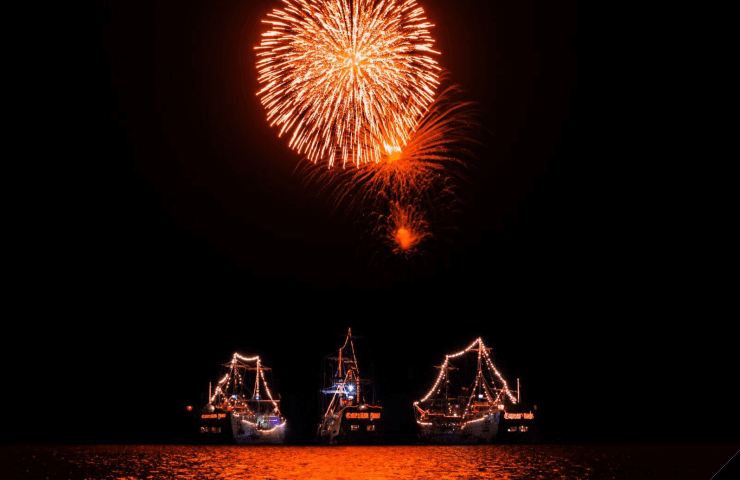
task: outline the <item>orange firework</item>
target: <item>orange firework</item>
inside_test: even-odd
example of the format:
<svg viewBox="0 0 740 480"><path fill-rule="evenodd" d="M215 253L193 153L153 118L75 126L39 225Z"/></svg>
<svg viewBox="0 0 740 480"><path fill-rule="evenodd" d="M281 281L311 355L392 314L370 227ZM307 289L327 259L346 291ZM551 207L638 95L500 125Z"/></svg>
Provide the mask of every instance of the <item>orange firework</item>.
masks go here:
<svg viewBox="0 0 740 480"><path fill-rule="evenodd" d="M406 204L423 200L432 208L445 197L446 201L453 199L460 184L467 181L466 176L475 147L479 145L480 125L478 119L478 110L475 103L458 99L461 92L458 86L453 85L446 88L435 100L409 136L408 142L401 147L387 146L385 153L378 162L343 168L323 168L307 161L305 165L306 178L321 184L325 188L333 188L332 196L336 209L340 204L347 203L350 209L365 206L373 207L380 201L400 202Z"/></svg>
<svg viewBox="0 0 740 480"><path fill-rule="evenodd" d="M413 0L283 0L283 10L275 9L264 22L271 25L271 30L263 34L261 45L257 47L259 82L265 86L257 93L266 110L269 123L280 127L279 136L288 131L291 137L289 146L312 162L325 159L331 167L338 158L344 166L349 159L357 163L378 162L388 151L406 144L419 119L433 100L438 83L438 66L430 54L435 54L430 29L433 25L425 20L423 9Z"/></svg>
<svg viewBox="0 0 740 480"><path fill-rule="evenodd" d="M403 204L393 201L390 205L390 213L386 216L379 216L377 225L373 233L378 236L395 255L402 256L409 258L421 253L423 243L431 237L430 225L422 211L410 204Z"/></svg>

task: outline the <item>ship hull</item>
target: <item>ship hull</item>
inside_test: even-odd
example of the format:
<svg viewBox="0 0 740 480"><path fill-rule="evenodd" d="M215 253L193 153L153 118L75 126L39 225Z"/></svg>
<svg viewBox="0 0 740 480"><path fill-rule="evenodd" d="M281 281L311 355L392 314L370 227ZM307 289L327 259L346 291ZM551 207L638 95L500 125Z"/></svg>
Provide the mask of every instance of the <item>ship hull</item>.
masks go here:
<svg viewBox="0 0 740 480"><path fill-rule="evenodd" d="M364 405L360 406L353 405L344 407L325 419L322 423L318 437L319 443L332 445L333 444L345 445L362 444L378 444L384 442L385 432L385 415L381 407Z"/></svg>
<svg viewBox="0 0 740 480"><path fill-rule="evenodd" d="M242 415L230 412L201 413L199 422L200 430L200 440L204 443L253 444L279 444L284 443L285 432L284 423L276 425L250 415Z"/></svg>
<svg viewBox="0 0 740 480"><path fill-rule="evenodd" d="M444 444L518 443L537 443L541 441L541 433L538 419L532 410L527 411L520 409L516 411L500 411L493 413L487 414L473 421L463 422L456 418L442 417L433 421L419 422L417 439L421 443Z"/></svg>
<svg viewBox="0 0 740 480"><path fill-rule="evenodd" d="M502 413L498 411L494 413L483 415L476 419L462 422L458 419L452 419L446 418L439 421L425 422L419 424L418 440L423 443L444 444L471 444L492 443L498 438L499 428Z"/></svg>

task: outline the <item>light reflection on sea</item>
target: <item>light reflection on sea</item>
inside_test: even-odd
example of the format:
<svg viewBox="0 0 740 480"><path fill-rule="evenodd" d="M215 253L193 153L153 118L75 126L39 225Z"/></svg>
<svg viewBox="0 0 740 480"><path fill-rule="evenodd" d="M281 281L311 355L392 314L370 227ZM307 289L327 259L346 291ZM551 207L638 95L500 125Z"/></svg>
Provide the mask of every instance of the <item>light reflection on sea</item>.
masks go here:
<svg viewBox="0 0 740 480"><path fill-rule="evenodd" d="M62 479L266 479L343 479L352 480L405 479L464 480L481 479L520 480L545 479L620 479L659 478L686 479L711 478L738 450L733 446L683 446L537 445L430 446L426 445L381 446L235 446L157 445L74 445L70 446L0 446L0 467L5 478Z"/></svg>

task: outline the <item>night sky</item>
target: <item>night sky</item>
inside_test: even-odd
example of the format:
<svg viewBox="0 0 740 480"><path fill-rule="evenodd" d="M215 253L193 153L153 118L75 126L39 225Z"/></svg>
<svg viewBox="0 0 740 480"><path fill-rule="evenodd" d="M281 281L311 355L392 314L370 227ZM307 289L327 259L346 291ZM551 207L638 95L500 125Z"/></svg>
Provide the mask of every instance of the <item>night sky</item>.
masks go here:
<svg viewBox="0 0 740 480"><path fill-rule="evenodd" d="M578 31L576 2L419 0L432 23L441 65L481 108L485 145L471 166L472 182L460 196L464 207L448 233L414 259L395 258L370 240L357 219L335 213L316 185L307 185L296 169L300 159L267 123L259 98L254 47L259 44L263 17L280 2L267 0L195 2L163 0L144 7L121 1L105 2L97 35L85 39L95 73L76 85L85 119L78 125L59 120L61 131L75 131L78 156L55 165L37 221L44 230L30 242L31 258L18 276L23 303L3 353L3 409L13 417L2 433L2 443L167 442L187 438L185 406L198 405L232 353L259 354L272 370L295 441L310 440L318 419L318 373L323 357L339 346L348 327L362 337L357 344L387 406L394 436L408 435L412 401L426 393L445 353L457 351L482 336L504 376L512 383L521 378L523 399L540 406L546 441L586 443L720 443L736 441L737 416L729 392L733 365L726 323L670 282L682 274L655 227L661 222L636 205L646 183L624 184L614 145L601 143L599 117L591 115L610 93L584 84L592 77L576 74L595 51Z"/></svg>

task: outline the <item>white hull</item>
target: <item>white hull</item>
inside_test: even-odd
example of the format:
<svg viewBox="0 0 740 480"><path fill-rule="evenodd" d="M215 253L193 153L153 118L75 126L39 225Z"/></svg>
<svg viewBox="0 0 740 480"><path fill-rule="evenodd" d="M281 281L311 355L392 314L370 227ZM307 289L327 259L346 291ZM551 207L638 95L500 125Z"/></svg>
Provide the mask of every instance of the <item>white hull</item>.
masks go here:
<svg viewBox="0 0 740 480"><path fill-rule="evenodd" d="M497 438L501 415L501 411L497 411L474 420L470 420L466 422L451 421L452 419L448 422L431 423L419 422L419 440L424 442L446 444L460 444L491 443Z"/></svg>
<svg viewBox="0 0 740 480"><path fill-rule="evenodd" d="M284 442L285 432L285 423L265 428L258 428L258 424L251 417L245 417L235 414L231 414L231 424L234 440L240 444L268 444L273 443L278 444Z"/></svg>

